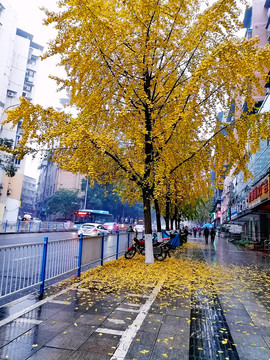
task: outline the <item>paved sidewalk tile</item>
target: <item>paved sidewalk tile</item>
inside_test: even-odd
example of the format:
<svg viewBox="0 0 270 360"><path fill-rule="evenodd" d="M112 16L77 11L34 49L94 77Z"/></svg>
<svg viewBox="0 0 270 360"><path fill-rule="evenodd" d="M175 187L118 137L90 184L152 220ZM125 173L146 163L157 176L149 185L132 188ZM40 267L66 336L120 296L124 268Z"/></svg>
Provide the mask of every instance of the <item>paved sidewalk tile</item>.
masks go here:
<svg viewBox="0 0 270 360"><path fill-rule="evenodd" d="M190 293L186 282L182 290L183 298L155 298L146 314L141 312L142 306L146 304L155 286L142 286L139 290L141 294L127 293L113 293L107 294L86 289L70 290L5 325L0 328L0 359L25 360L111 360L122 338L126 335L124 346L126 347L125 357L118 360L238 360L270 360L270 313L266 301L262 302L256 293L235 282L235 288L231 292L219 294L205 295L202 288ZM179 259L200 261L202 264L216 262L226 266L230 264L245 266L246 259L255 266L259 258L251 252L238 251L233 244L218 240L216 248L211 244L206 245L198 237L195 242L191 242L181 253ZM0 320L22 309L27 304L32 305L36 299L25 299L21 305L18 301L13 307L0 308ZM136 321L142 317L141 325L137 326ZM130 337L131 329L135 329L134 337ZM265 268L268 260L264 258L263 267Z"/></svg>

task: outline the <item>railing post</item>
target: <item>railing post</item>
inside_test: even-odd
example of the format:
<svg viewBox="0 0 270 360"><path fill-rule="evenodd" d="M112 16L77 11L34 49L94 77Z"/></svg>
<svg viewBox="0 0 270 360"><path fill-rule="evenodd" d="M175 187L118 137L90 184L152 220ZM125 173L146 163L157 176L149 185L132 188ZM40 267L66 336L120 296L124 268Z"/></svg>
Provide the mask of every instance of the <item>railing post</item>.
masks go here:
<svg viewBox="0 0 270 360"><path fill-rule="evenodd" d="M116 250L116 259L118 259L119 249L119 230L117 230L116 235L117 233L117 237Z"/></svg>
<svg viewBox="0 0 270 360"><path fill-rule="evenodd" d="M102 237L101 242L102 240L101 247L101 266L103 266L104 258L104 233L102 233Z"/></svg>
<svg viewBox="0 0 270 360"><path fill-rule="evenodd" d="M7 232L8 220L6 220L5 223L5 227L4 232L6 233Z"/></svg>
<svg viewBox="0 0 270 360"><path fill-rule="evenodd" d="M129 248L130 238L130 233L128 233L127 247L127 250Z"/></svg>
<svg viewBox="0 0 270 360"><path fill-rule="evenodd" d="M77 276L80 277L81 273L81 268L82 252L83 236L83 234L80 234L79 241L78 256L78 265Z"/></svg>
<svg viewBox="0 0 270 360"><path fill-rule="evenodd" d="M47 228L48 232L50 228L50 222L48 220L48 224Z"/></svg>
<svg viewBox="0 0 270 360"><path fill-rule="evenodd" d="M21 222L19 219L18 223L17 232L20 232L20 228Z"/></svg>
<svg viewBox="0 0 270 360"><path fill-rule="evenodd" d="M29 224L28 232L32 231L31 230L32 221L30 219Z"/></svg>
<svg viewBox="0 0 270 360"><path fill-rule="evenodd" d="M39 228L38 232L42 231L41 230L41 223L42 225L41 221L39 224Z"/></svg>
<svg viewBox="0 0 270 360"><path fill-rule="evenodd" d="M48 237L44 237L43 251L41 267L40 282L41 282L40 287L40 295L43 295L44 291L45 280L46 270L46 265L47 253L48 241Z"/></svg>

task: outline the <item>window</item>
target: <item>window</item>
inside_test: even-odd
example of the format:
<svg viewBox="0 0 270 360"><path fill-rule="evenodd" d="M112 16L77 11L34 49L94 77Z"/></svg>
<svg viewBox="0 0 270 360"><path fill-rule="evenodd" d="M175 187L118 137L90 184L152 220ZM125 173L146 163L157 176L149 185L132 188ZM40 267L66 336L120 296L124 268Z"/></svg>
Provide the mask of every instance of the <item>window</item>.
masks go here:
<svg viewBox="0 0 270 360"><path fill-rule="evenodd" d="M34 77L35 72L33 70L27 69L26 74L26 76Z"/></svg>
<svg viewBox="0 0 270 360"><path fill-rule="evenodd" d="M31 89L32 89L30 85L24 85L24 88L22 88L26 91L31 91Z"/></svg>

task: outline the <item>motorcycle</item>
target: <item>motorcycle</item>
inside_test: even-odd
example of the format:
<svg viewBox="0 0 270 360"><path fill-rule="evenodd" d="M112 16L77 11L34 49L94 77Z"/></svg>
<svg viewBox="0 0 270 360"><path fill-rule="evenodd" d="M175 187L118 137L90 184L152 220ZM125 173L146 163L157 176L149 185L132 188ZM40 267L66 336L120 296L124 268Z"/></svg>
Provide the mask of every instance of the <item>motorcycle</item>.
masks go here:
<svg viewBox="0 0 270 360"><path fill-rule="evenodd" d="M153 233L153 254L155 259L159 261L164 261L167 256L171 257L170 252L172 248L169 242L160 242L162 243L155 242L157 239L157 235ZM133 244L126 251L124 255L126 259L130 259L134 257L137 251L140 254L145 255L145 242L144 238L139 240L135 237L133 240Z"/></svg>
<svg viewBox="0 0 270 360"><path fill-rule="evenodd" d="M131 246L125 251L124 255L126 259L130 259L134 257L137 251L140 254L144 255L145 249L145 243L144 239L140 239L140 240L135 237L134 236L132 246Z"/></svg>

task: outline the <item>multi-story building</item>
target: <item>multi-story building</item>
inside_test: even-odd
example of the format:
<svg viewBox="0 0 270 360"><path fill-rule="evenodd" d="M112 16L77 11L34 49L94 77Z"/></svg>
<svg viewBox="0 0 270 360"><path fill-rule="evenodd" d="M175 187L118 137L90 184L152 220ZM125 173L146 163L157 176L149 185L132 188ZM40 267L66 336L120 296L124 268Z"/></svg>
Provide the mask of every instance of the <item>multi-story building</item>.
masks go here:
<svg viewBox="0 0 270 360"><path fill-rule="evenodd" d="M234 177L230 175L224 181L223 199L221 206L222 212L222 223L236 223L242 225L242 237L248 240L255 241L261 245L265 243L269 243L270 235L270 178L270 140L260 141L260 150L254 154L250 154L249 161L247 165L248 170L252 173L253 177L244 182L243 172ZM270 0L254 0L252 8L247 9L245 14L244 25L247 30L245 35L249 38L251 36L258 36L260 40L259 46L263 46L270 41L269 25L270 23ZM270 112L270 100L269 83L265 85L265 95L256 97L257 104L259 107L259 112Z"/></svg>
<svg viewBox="0 0 270 360"><path fill-rule="evenodd" d="M3 125L3 122L6 118L5 110L14 107L19 104L19 98L23 96L31 101L33 97L36 74L39 58L43 50L42 46L34 42L32 35L20 29L16 28L16 13L7 0L0 0L0 20L1 24L0 39L0 47L3 51L0 52L0 141L10 141L11 146L15 146L19 140L21 135L21 123L12 129L10 125ZM0 221L16 221L18 216L24 173L25 161L16 159L15 157L9 156L5 153L1 152L0 157L2 161L2 167L0 167ZM12 172L7 173L3 169L3 165L8 164L12 168L16 168L15 176L11 176Z"/></svg>
<svg viewBox="0 0 270 360"><path fill-rule="evenodd" d="M81 186L82 180L86 176L78 173L74 174L62 169L56 164L48 160L43 160L40 166L40 173L38 181L37 195L36 200L36 208L37 216L43 219L47 219L47 202L50 197L57 191L61 189L65 189L74 190L78 191L78 197L82 197L85 193L81 191Z"/></svg>
<svg viewBox="0 0 270 360"><path fill-rule="evenodd" d="M19 216L22 218L25 213L31 214L29 215L35 216L35 210L36 212L35 205L37 188L36 187L36 179L25 175L23 181L23 183L21 195L21 202L19 212Z"/></svg>

